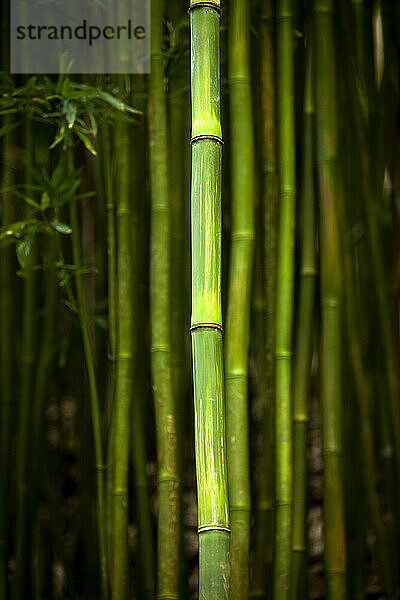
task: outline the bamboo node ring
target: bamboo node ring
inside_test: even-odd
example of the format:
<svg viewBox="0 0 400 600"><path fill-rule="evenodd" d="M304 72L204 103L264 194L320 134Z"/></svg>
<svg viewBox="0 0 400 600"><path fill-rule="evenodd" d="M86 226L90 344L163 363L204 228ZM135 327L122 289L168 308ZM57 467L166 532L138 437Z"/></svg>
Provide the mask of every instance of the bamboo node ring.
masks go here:
<svg viewBox="0 0 400 600"><path fill-rule="evenodd" d="M224 331L222 325L212 322L199 322L201 323L196 323L191 326L190 329L191 332L197 329L202 328L213 328L218 330L222 332Z"/></svg>
<svg viewBox="0 0 400 600"><path fill-rule="evenodd" d="M206 140L216 141L222 145L224 144L224 143L223 139L219 136L212 134L198 134L200 135L193 136L190 141L191 145L192 144L199 141Z"/></svg>
<svg viewBox="0 0 400 600"><path fill-rule="evenodd" d="M221 9L219 5L217 3L203 0L202 0L198 2L195 2L189 6L188 11L189 15L191 11L197 8L202 7L206 7L215 9L220 15L221 13Z"/></svg>
<svg viewBox="0 0 400 600"><path fill-rule="evenodd" d="M230 534L231 532L230 528L225 526L211 525L213 526L205 526L198 528L198 534L200 534L204 532L213 531L224 531Z"/></svg>

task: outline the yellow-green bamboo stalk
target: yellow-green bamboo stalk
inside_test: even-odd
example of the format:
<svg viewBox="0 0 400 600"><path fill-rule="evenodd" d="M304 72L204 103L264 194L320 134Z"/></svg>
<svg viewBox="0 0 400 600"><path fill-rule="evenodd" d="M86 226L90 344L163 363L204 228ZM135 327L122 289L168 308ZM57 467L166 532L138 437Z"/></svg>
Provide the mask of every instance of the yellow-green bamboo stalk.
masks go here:
<svg viewBox="0 0 400 600"><path fill-rule="evenodd" d="M314 194L314 94L313 85L310 40L308 40L306 63L306 76L304 96L304 129L302 183L299 231L301 259L300 270L299 304L297 322L297 333L294 358L293 379L293 389L294 449L294 511L293 518L292 599L297 600L307 597L307 540L306 523L307 491L307 439L308 417L308 402L313 340L313 323L315 300L316 256L315 246L316 242L315 236L316 224Z"/></svg>
<svg viewBox="0 0 400 600"><path fill-rule="evenodd" d="M230 588L228 490L225 449L224 386L221 293L221 176L222 146L220 116L220 7L219 2L205 4L197 0L192 0L190 6L191 44L192 155L191 212L192 260L192 314L191 318L195 415L195 440L198 506L199 556L199 597L209 600L228 600Z"/></svg>
<svg viewBox="0 0 400 600"><path fill-rule="evenodd" d="M295 165L294 92L294 20L292 0L279 0L277 6L277 85L278 137L279 201L279 232L276 303L276 332L275 355L276 383L275 406L276 470L276 511L274 577L274 599L287 600L290 596L291 554L292 532L292 413L291 380L291 352L293 308L295 200L296 192Z"/></svg>
<svg viewBox="0 0 400 600"><path fill-rule="evenodd" d="M133 334L132 285L132 241L131 204L129 183L130 163L130 144L129 131L126 123L119 123L116 139L118 143L118 193L116 205L117 229L118 240L117 247L117 265L118 271L117 282L117 317L118 335L116 361L116 374L114 450L112 491L113 501L113 516L111 574L111 595L113 600L123 600L127 599L128 555L127 533L128 525L128 474L130 439L130 422L133 387Z"/></svg>
<svg viewBox="0 0 400 600"><path fill-rule="evenodd" d="M229 32L229 76L230 102L232 218L229 286L225 346L225 373L228 475L231 531L230 547L231 569L231 599L237 599L248 596L249 572L250 496L249 461L247 377L248 369L248 356L254 245L254 161L252 103L250 80L250 53L249 8L247 0L232 0Z"/></svg>
<svg viewBox="0 0 400 600"><path fill-rule="evenodd" d="M317 159L319 183L320 210L319 227L321 283L322 337L321 352L321 387L324 476L324 515L326 594L328 600L340 600L346 598L346 561L343 486L341 467L342 443L341 349L342 313L342 279L337 207L338 200L337 163L337 131L334 28L333 0L314 0L314 29L313 33L315 68L315 96Z"/></svg>
<svg viewBox="0 0 400 600"><path fill-rule="evenodd" d="M180 487L178 467L177 419L175 402L172 385L170 333L170 214L166 102L164 86L163 27L164 0L153 0L151 7L151 73L149 83L150 169L151 175L151 224L150 257L150 315L151 325L152 379L156 420L158 467L158 594L160 598L177 598L179 593L180 495Z"/></svg>

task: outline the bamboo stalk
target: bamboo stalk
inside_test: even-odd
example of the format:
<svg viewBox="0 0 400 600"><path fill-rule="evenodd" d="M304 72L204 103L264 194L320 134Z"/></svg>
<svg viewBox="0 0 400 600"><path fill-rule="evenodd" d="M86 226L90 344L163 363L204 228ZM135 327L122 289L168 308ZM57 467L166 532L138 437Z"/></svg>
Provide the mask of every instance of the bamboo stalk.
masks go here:
<svg viewBox="0 0 400 600"><path fill-rule="evenodd" d="M264 232L264 284L265 306L265 360L266 392L264 422L264 451L266 463L266 470L264 474L263 495L260 499L261 509L265 511L266 527L257 529L256 534L264 537L264 560L266 568L266 577L267 595L272 594L273 580L274 513L275 480L274 469L275 456L274 429L275 378L274 360L276 327L276 287L277 253L278 195L277 139L275 65L276 60L275 37L275 18L272 0L267 0L263 5L264 10L261 34L262 38L261 80L261 98L263 117L262 135L263 139L263 186Z"/></svg>
<svg viewBox="0 0 400 600"><path fill-rule="evenodd" d="M129 177L130 171L130 133L125 123L120 123L115 134L118 141L118 172L117 221L118 247L117 252L118 281L117 286L117 321L118 331L116 377L115 416L113 475L113 517L111 574L111 588L113 600L123 600L127 597L128 555L127 537L128 519L128 474L130 439L130 421L133 386L133 325L132 288L132 233Z"/></svg>
<svg viewBox="0 0 400 600"><path fill-rule="evenodd" d="M186 143L188 135L189 124L185 114L188 103L187 59L182 57L180 45L183 44L183 34L187 34L184 25L188 16L182 9L181 0L173 0L167 3L168 16L172 23L173 30L171 34L170 49L172 53L168 83L168 121L169 129L170 177L171 271L171 363L173 386L176 401L178 421L179 457L179 476L184 486L188 460L188 454L192 452L193 440L190 435L185 436L184 432L189 433L192 428L193 413L186 407L191 375L188 366L190 366L190 350L187 332L190 325L189 282L187 277L188 265L187 247L189 242L189 207L186 201L187 191L187 160L188 148ZM180 588L182 596L187 596L188 568L184 536L184 530L182 526L180 545L181 550L180 573ZM184 521L184 492L181 496L181 514Z"/></svg>
<svg viewBox="0 0 400 600"><path fill-rule="evenodd" d="M143 349L147 347L147 331L145 327L134 327L133 336L133 343L135 394L132 400L132 435L131 445L135 492L134 499L136 518L138 529L138 552L137 556L139 587L136 595L149 600L155 598L155 546L147 472L146 435L146 414L149 390L148 380L150 375L147 351L144 355ZM147 198L144 193L147 162L146 163L145 138L146 123L142 119L135 127L135 133L138 138L131 150L132 160L136 166L133 172L132 183L132 193L137 200L132 203L131 211L132 219L132 243L134 250L132 258L132 312L138 323L148 323L146 275L148 266ZM144 78L140 78L136 88L137 93L145 91Z"/></svg>
<svg viewBox="0 0 400 600"><path fill-rule="evenodd" d="M43 598L43 591L42 585L44 580L42 555L44 551L41 531L42 527L41 508L41 495L43 488L43 465L45 454L45 447L43 443L44 433L44 415L47 407L46 402L52 364L55 356L55 343L57 300L57 277L55 264L56 258L55 232L51 232L46 240L44 264L44 282L45 290L44 305L45 313L41 326L42 336L36 371L36 380L34 384L34 397L32 413L32 455L35 461L32 469L33 475L32 479L35 493L34 503L36 535L32 534L32 549L34 556L33 562L34 570L32 586L35 598Z"/></svg>
<svg viewBox="0 0 400 600"><path fill-rule="evenodd" d="M10 454L10 444L13 432L12 413L14 355L14 330L15 296L13 283L14 249L12 246L0 249L0 398L0 450L1 454L0 463L0 599L6 600L8 591L8 559L9 551L8 542L9 532L7 511L10 468L9 462ZM12 166L13 162L12 149L13 136L9 133L1 139L2 151L0 169L1 187L4 189L11 186L14 178ZM12 209L12 199L10 193L3 193L1 200L1 226L9 225L13 220ZM4 32L2 39L1 69L7 73L9 67L9 32ZM2 3L1 20L6 24L9 20L9 3ZM2 123L6 126L12 123L12 114L2 118Z"/></svg>
<svg viewBox="0 0 400 600"><path fill-rule="evenodd" d="M219 2L212 6L196 5L196 0L192 0L190 6L191 44L192 159L191 209L192 261L192 314L191 318L195 415L195 441L198 507L199 557L199 597L214 600L228 599L230 590L228 486L225 453L224 391L221 295L221 162L222 156L220 114L220 81Z"/></svg>
<svg viewBox="0 0 400 600"><path fill-rule="evenodd" d="M115 470L114 465L115 419L115 398L116 360L118 340L118 325L117 321L118 307L117 238L115 192L113 186L113 147L109 127L105 122L103 133L103 155L106 214L107 242L107 287L108 309L108 349L109 371L108 406L108 434L106 456L107 465L105 483L105 510L106 526L107 554L108 565L110 566L113 554L112 548L113 542L113 487Z"/></svg>
<svg viewBox="0 0 400 600"><path fill-rule="evenodd" d="M251 544L254 548L254 558L249 597L254 598L267 598L271 590L270 585L271 573L266 567L266 560L269 554L268 541L266 534L269 530L268 523L269 514L267 509L268 485L270 474L268 470L266 436L266 422L266 411L265 340L264 332L265 310L263 278L263 246L261 206L256 205L255 222L256 231L252 309L252 325L250 338L251 354L254 359L253 369L249 369L250 390L253 390L252 399L252 407L253 419L249 429L252 433L250 438L251 454L252 476L254 491L254 521Z"/></svg>
<svg viewBox="0 0 400 600"><path fill-rule="evenodd" d="M186 123L182 116L187 105L186 74L180 66L176 65L171 67L172 72L168 84L168 92L169 149L174 159L170 161L170 173L171 239L171 289L174 300L171 304L171 363L173 374L173 382L178 402L182 403L182 397L187 387L185 379L185 338L189 322L185 323L185 318L189 318L186 307L187 303L185 284L184 259L184 252L186 240L185 205L184 199L185 181L185 163L184 158L186 134ZM175 35L178 35L178 27L182 18L182 8L179 2L170 2L169 15L174 21ZM176 294L176 290L180 290L180 294Z"/></svg>
<svg viewBox="0 0 400 600"><path fill-rule="evenodd" d="M116 239L115 198L113 190L112 165L111 159L112 153L109 126L105 124L103 132L104 162L105 193L107 217L107 262L108 284L108 330L109 334L108 339L109 345L108 350L110 363L114 363L116 359L117 337L117 244Z"/></svg>
<svg viewBox="0 0 400 600"><path fill-rule="evenodd" d="M308 402L313 340L313 323L315 300L316 257L315 248L315 235L316 229L314 191L314 92L313 87L310 40L309 39L306 60L306 76L304 96L304 128L302 184L299 230L301 261L298 317L293 372L293 390L294 450L294 470L293 549L292 566L293 586L292 591L294 599L307 598L307 542L306 519L307 497L307 440L308 418Z"/></svg>
<svg viewBox="0 0 400 600"><path fill-rule="evenodd" d="M162 598L177 598L179 593L180 485L178 469L177 422L175 399L173 394L171 364L170 299L170 210L167 144L167 126L162 47L164 0L153 0L151 8L151 74L149 84L149 109L151 188L150 309L151 330L152 376L156 422L158 466L158 595Z"/></svg>
<svg viewBox="0 0 400 600"><path fill-rule="evenodd" d="M96 467L97 512L98 539L101 579L101 597L106 600L108 596L108 576L105 537L104 483L104 470L100 412L94 358L89 335L82 276L78 269L75 273L75 286L79 318L89 387L90 410L91 414ZM71 240L74 265L81 266L80 232L77 205L77 201L74 197L70 202L69 207L70 224L72 229ZM73 150L69 147L67 154L68 173L73 173Z"/></svg>
<svg viewBox="0 0 400 600"><path fill-rule="evenodd" d="M246 0L234 0L231 6L231 20L229 30L229 73L230 105L232 204L231 249L225 348L225 373L228 475L231 531L230 546L231 568L231 598L236 599L248 596L249 576L250 510L250 497L247 382L248 376L248 357L254 245L254 160L252 106L250 81L249 30L249 8Z"/></svg>
<svg viewBox="0 0 400 600"><path fill-rule="evenodd" d="M274 515L274 404L275 385L274 378L276 280L277 258L277 223L278 201L276 108L275 63L275 20L272 0L268 0L262 5L260 83L262 115L262 184L264 264L263 269L264 286L265 390L263 426L264 443L262 449L265 467L260 476L258 499L256 501L255 543L260 549L255 556L253 591L260 597L272 594Z"/></svg>
<svg viewBox="0 0 400 600"><path fill-rule="evenodd" d="M36 291L37 279L34 268L37 258L35 247L36 240L31 240L31 246L27 254L24 277L23 296L21 346L21 375L20 400L18 410L17 484L16 530L15 541L15 571L13 591L14 600L19 600L25 597L30 574L29 563L29 553L32 522L31 505L32 483L29 476L29 463L31 436L30 421L32 416L31 407L31 392L33 385L33 381L36 352L36 309L37 295ZM25 145L27 152L27 164L32 164L33 158L33 122L27 119L25 123ZM29 184L30 175L27 169L25 174ZM27 218L32 214L28 211Z"/></svg>
<svg viewBox="0 0 400 600"><path fill-rule="evenodd" d="M0 255L0 372L1 379L0 430L1 439L0 444L1 451L0 472L0 598L7 598L8 546L8 517L7 513L10 466L9 462L11 451L10 443L12 438L13 427L12 427L13 361L14 346L13 339L15 302L13 281L14 247L1 248ZM12 185L13 176L12 171L11 141L9 133L2 140L3 147L2 158L2 188L6 188ZM2 194L1 221L3 226L9 224L13 221L12 214L12 200L9 194ZM5 123L9 123L9 119L5 119Z"/></svg>
<svg viewBox="0 0 400 600"><path fill-rule="evenodd" d="M343 485L341 468L342 452L342 430L341 359L342 283L340 265L340 244L338 227L337 136L336 98L335 77L335 50L333 32L333 0L316 0L314 4L315 42L315 92L317 159L319 182L320 206L320 235L321 301L322 324L321 365L321 386L323 447L324 467L324 511L326 594L328 600L338 600L346 597L346 561Z"/></svg>
<svg viewBox="0 0 400 600"><path fill-rule="evenodd" d="M293 311L295 197L296 193L295 168L294 93L294 80L293 76L294 32L293 4L291 0L279 0L277 7L277 77L278 131L279 205L279 228L276 309L276 334L275 357L276 378L275 423L276 449L276 518L274 580L274 598L289 599L290 591L292 525L292 408L291 385L291 346Z"/></svg>

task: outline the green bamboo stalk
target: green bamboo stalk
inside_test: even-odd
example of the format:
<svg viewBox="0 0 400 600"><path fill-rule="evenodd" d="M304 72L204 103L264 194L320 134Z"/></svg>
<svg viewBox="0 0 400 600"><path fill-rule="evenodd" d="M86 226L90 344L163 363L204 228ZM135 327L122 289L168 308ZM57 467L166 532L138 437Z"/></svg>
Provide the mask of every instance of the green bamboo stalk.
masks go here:
<svg viewBox="0 0 400 600"><path fill-rule="evenodd" d="M294 449L294 493L292 557L292 598L299 600L307 597L307 533L306 529L307 479L307 440L308 418L308 400L313 340L313 322L315 298L315 279L316 275L315 236L316 231L314 193L314 134L314 107L310 40L309 39L306 62L306 76L304 96L304 128L302 186L299 229L301 261L298 318L293 371L293 391Z"/></svg>
<svg viewBox="0 0 400 600"><path fill-rule="evenodd" d="M265 468L261 475L259 495L256 504L255 543L259 545L261 551L255 553L254 578L253 587L254 593L261 597L266 593L267 597L272 594L274 515L274 404L275 385L274 378L276 280L277 260L277 226L278 190L277 167L276 97L275 74L275 20L272 0L267 0L262 6L261 37L260 85L262 116L262 160L263 182L262 186L264 259L263 273L264 279L264 303L265 373L264 426L264 442L262 450L264 457Z"/></svg>
<svg viewBox="0 0 400 600"><path fill-rule="evenodd" d="M0 450L1 454L0 463L0 600L6 600L8 589L7 581L8 569L8 516L7 511L10 468L9 462L10 454L10 442L12 438L12 400L13 390L14 318L15 304L13 280L15 259L14 247L10 246L1 249L0 254L0 399ZM12 148L13 136L9 133L1 139L2 149L0 169L1 185L2 189L10 187L13 183L13 171ZM3 193L1 199L1 224L4 226L13 222L12 207L12 198L10 193ZM7 73L9 69L9 36L5 31L2 37L2 52L1 69ZM9 23L9 3L2 3L1 18L3 24ZM12 123L12 114L2 118L2 125L8 126Z"/></svg>
<svg viewBox="0 0 400 600"><path fill-rule="evenodd" d="M185 254L187 250L189 234L188 204L185 200L187 163L186 156L188 149L186 142L188 135L188 121L184 117L188 103L187 61L182 56L183 37L187 32L182 26L188 15L183 11L180 0L173 0L167 3L169 18L172 22L173 29L170 40L170 50L171 54L168 84L169 151L172 158L170 162L170 181L171 271L171 365L174 395L177 404L179 447L179 476L183 483L187 470L188 452L192 453L193 440L182 432L191 432L193 413L186 408L187 398L190 387L190 348L187 333L190 324L189 283L187 276L189 263ZM184 529L182 526L181 533L180 589L183 596L187 596L188 567L185 553L184 536ZM181 511L183 520L183 492L180 497L182 502Z"/></svg>
<svg viewBox="0 0 400 600"><path fill-rule="evenodd" d="M115 198L113 190L112 165L111 157L112 153L109 127L105 123L103 131L103 146L104 166L105 194L107 217L107 262L108 284L108 341L109 345L108 350L110 363L114 363L116 359L117 337L117 260L116 237L115 202Z"/></svg>
<svg viewBox="0 0 400 600"><path fill-rule="evenodd" d="M108 342L109 378L107 394L108 398L108 435L106 453L107 467L105 481L105 507L107 554L108 565L110 566L112 554L113 522L113 483L115 470L114 465L115 411L115 368L118 339L118 327L117 318L118 304L117 237L115 195L113 175L113 147L111 141L111 134L109 125L105 123L102 132L103 139L102 150L104 177L104 196L106 208L107 252L107 287L108 309Z"/></svg>
<svg viewBox="0 0 400 600"><path fill-rule="evenodd" d="M29 476L29 460L31 439L31 400L36 352L36 308L37 296L36 292L37 278L34 269L37 257L35 246L36 240L31 240L31 245L26 258L23 291L21 355L21 375L20 400L18 410L17 463L17 494L15 552L15 571L13 591L14 600L19 600L25 597L30 576L30 542L32 521L31 506L32 483ZM33 124L28 118L25 123L25 145L27 153L27 165L33 163ZM26 181L29 183L30 177L28 170L25 170ZM30 209L27 213L28 219L31 215Z"/></svg>
<svg viewBox="0 0 400 600"><path fill-rule="evenodd" d="M115 397L114 399L115 390L113 390L113 401L111 406L107 446L107 457L106 455L107 464L105 484L105 517L106 521L105 530L107 549L107 560L108 568L110 568L113 554L113 505L114 476L115 472L115 464L114 460L115 456ZM112 385L114 386L114 376L113 378Z"/></svg>
<svg viewBox="0 0 400 600"><path fill-rule="evenodd" d="M33 565L35 572L32 580L33 596L38 599L44 597L42 586L44 581L43 570L45 563L42 559L42 553L46 553L43 547L42 524L40 498L43 488L43 471L44 449L43 441L44 433L44 416L46 408L46 401L51 368L55 353L55 342L57 299L56 251L55 232L50 232L44 248L45 253L44 264L44 283L45 289L44 308L45 312L41 325L42 337L36 372L36 379L34 387L34 397L32 413L32 456L34 457L33 480L35 495L34 505L36 534L32 536Z"/></svg>
<svg viewBox="0 0 400 600"><path fill-rule="evenodd" d="M133 386L133 321L132 298L132 235L130 189L129 185L130 163L130 132L125 123L120 123L116 131L118 143L118 182L117 215L118 248L117 253L118 277L118 299L117 318L118 330L115 411L115 427L113 493L113 533L111 571L111 587L113 600L124 600L127 596L128 555L127 538L128 514L128 473L130 438L130 415Z"/></svg>
<svg viewBox="0 0 400 600"><path fill-rule="evenodd" d="M108 575L105 536L104 482L104 473L103 452L101 434L101 424L98 392L93 352L90 340L88 326L88 318L86 313L84 291L81 271L77 270L75 274L75 287L80 325L89 387L90 409L91 414L96 466L97 512L98 540L101 580L101 597L106 600L108 596ZM69 203L69 215L72 232L71 237L72 253L74 264L80 267L81 263L80 232L77 205L77 201L74 197ZM73 148L67 148L68 173L73 173Z"/></svg>
<svg viewBox="0 0 400 600"><path fill-rule="evenodd" d="M162 52L164 0L153 0L151 8L151 74L149 84L150 167L151 173L151 220L150 263L150 314L151 326L152 378L156 419L158 466L158 594L159 598L177 598L179 593L180 498L180 483L179 478L177 432L178 422L172 384L171 359L170 306L170 213L166 101L164 87L163 56Z"/></svg>
<svg viewBox="0 0 400 600"><path fill-rule="evenodd" d="M250 500L247 379L248 375L248 357L254 245L254 160L252 106L250 79L250 63L249 8L246 0L232 0L229 33L229 71L231 147L232 215L230 268L225 347L225 367L227 450L231 533L230 546L231 570L231 599L247 597L249 582Z"/></svg>
<svg viewBox="0 0 400 600"><path fill-rule="evenodd" d="M266 395L264 323L265 319L265 310L263 278L263 264L264 258L262 229L261 206L256 204L256 212L255 226L256 230L254 276L252 306L252 327L250 337L250 342L254 359L254 367L248 371L251 384L248 388L253 389L252 402L253 423L249 426L252 433L250 440L251 452L252 475L254 491L254 525L252 531L252 542L254 549L254 563L250 585L249 598L267 598L271 590L269 586L267 591L267 582L270 583L271 573L266 570L267 544L266 533L268 529L268 513L267 508L268 488L267 483L270 475L268 471L266 437ZM256 203L258 195L256 191Z"/></svg>
<svg viewBox="0 0 400 600"><path fill-rule="evenodd" d="M133 462L135 482L135 494L139 544L138 553L138 560L140 567L140 574L142 595L140 597L150 600L155 597L155 560L153 527L151 518L149 493L146 467L145 436L143 401L139 402L134 399L133 403L132 418L132 440ZM140 393L140 399L144 400L144 392L143 377L139 370L143 368L143 365L138 359L135 371L135 382L137 382L137 389Z"/></svg>
<svg viewBox="0 0 400 600"><path fill-rule="evenodd" d="M185 378L185 340L189 321L185 324L185 318L190 319L187 310L187 295L184 265L185 266L184 254L186 233L184 192L185 188L185 169L184 158L186 134L186 123L182 116L187 105L186 74L181 66L177 65L171 67L172 73L169 79L168 86L169 148L173 159L170 166L171 246L171 289L174 300L171 304L171 365L173 373L173 383L178 402L183 402L182 397L187 389ZM175 28L180 24L180 20L183 16L180 1L170 2L168 15L173 19ZM174 60L178 61L178 56ZM179 289L179 294L175 293Z"/></svg>
<svg viewBox="0 0 400 600"><path fill-rule="evenodd" d="M222 157L220 111L220 7L219 2L211 6L197 5L195 0L191 0L190 9L191 43L192 159L191 210L192 260L192 314L191 318L195 417L195 441L198 507L199 557L199 597L214 600L228 599L230 591L229 531L228 487L225 449L224 388L221 295L221 175Z"/></svg>
<svg viewBox="0 0 400 600"><path fill-rule="evenodd" d="M276 389L275 412L276 460L276 520L274 576L274 598L283 600L290 597L292 525L292 412L291 382L291 347L293 312L294 256L294 233L296 184L295 177L294 87L293 71L294 67L294 28L293 5L292 0L279 0L277 7L277 80L279 197L279 228L276 309L276 343L275 347Z"/></svg>
<svg viewBox="0 0 400 600"><path fill-rule="evenodd" d="M324 512L326 595L328 600L339 600L345 598L346 562L343 485L341 469L342 452L341 393L341 330L342 308L342 283L340 265L340 244L338 227L337 134L335 73L335 50L333 29L334 25L333 0L316 0L314 4L315 44L315 94L317 159L319 182L320 206L320 236L321 300L322 325L321 364L321 386L323 450L324 464Z"/></svg>
<svg viewBox="0 0 400 600"><path fill-rule="evenodd" d="M103 151L104 185L106 212L107 244L107 286L108 308L108 351L109 367L108 402L108 434L106 456L107 464L105 486L105 508L107 551L108 566L111 565L113 534L113 480L115 471L114 464L115 418L115 372L118 338L118 325L117 321L118 305L117 243L115 191L113 185L113 149L109 127L106 122L103 131L103 142L102 147Z"/></svg>
<svg viewBox="0 0 400 600"><path fill-rule="evenodd" d="M155 546L147 471L146 438L146 411L150 388L148 384L149 376L148 354L142 350L147 347L147 330L143 327L135 327L133 334L133 343L135 394L132 400L132 438L131 443L135 494L134 501L138 534L138 596L149 600L155 598ZM148 291L146 278L148 270L148 256L147 199L144 194L147 160L145 148L146 140L146 124L144 119L135 125L137 140L131 149L131 156L136 168L132 172L132 192L137 201L132 203L131 211L132 221L132 242L134 250L132 260L132 311L138 323L148 323ZM135 92L140 94L146 91L144 76L137 81Z"/></svg>
<svg viewBox="0 0 400 600"><path fill-rule="evenodd" d="M13 336L14 314L14 307L15 303L14 294L13 266L15 262L14 255L14 247L1 248L0 255L0 358L1 365L0 369L1 383L0 433L1 437L0 445L1 451L0 474L0 599L5 599L7 594L8 552L8 517L7 513L9 472L10 444L12 432L13 355L14 349ZM3 137L1 174L2 188L10 187L13 182L11 147L12 142L10 134ZM1 222L3 226L9 224L13 221L12 214L12 199L10 193L2 195ZM5 124L9 123L10 119L5 119Z"/></svg>

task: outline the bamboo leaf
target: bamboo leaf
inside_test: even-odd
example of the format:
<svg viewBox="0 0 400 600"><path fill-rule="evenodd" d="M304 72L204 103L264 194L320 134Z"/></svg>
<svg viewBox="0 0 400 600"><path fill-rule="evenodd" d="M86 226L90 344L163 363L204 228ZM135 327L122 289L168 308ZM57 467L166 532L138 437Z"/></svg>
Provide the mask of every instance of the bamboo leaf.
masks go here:
<svg viewBox="0 0 400 600"><path fill-rule="evenodd" d="M42 195L40 205L41 210L43 211L47 209L50 205L50 199L49 195L45 190Z"/></svg>
<svg viewBox="0 0 400 600"><path fill-rule="evenodd" d="M56 146L64 139L65 133L65 127L66 126L62 125L59 130L53 142L50 146L49 148L52 149Z"/></svg>
<svg viewBox="0 0 400 600"><path fill-rule="evenodd" d="M142 112L126 104L118 98L107 92L99 90L94 96L100 98L108 104L117 110L121 112L127 112L138 115L142 114Z"/></svg>
<svg viewBox="0 0 400 600"><path fill-rule="evenodd" d="M83 143L88 150L96 157L97 153L93 146L92 142L90 140L87 135L83 133L76 129L75 128L76 133Z"/></svg>
<svg viewBox="0 0 400 600"><path fill-rule="evenodd" d="M59 233L66 235L73 233L71 228L68 224L57 221L53 221L49 224L53 229Z"/></svg>
<svg viewBox="0 0 400 600"><path fill-rule="evenodd" d="M62 113L64 114L69 129L72 129L73 125L74 125L77 114L77 108L76 104L68 100L67 99L64 103Z"/></svg>
<svg viewBox="0 0 400 600"><path fill-rule="evenodd" d="M34 228L36 230L42 226L41 220L33 219L22 221L17 222L1 227L0 232L0 240L8 237L12 237L19 238L27 227Z"/></svg>
<svg viewBox="0 0 400 600"><path fill-rule="evenodd" d="M16 245L16 253L18 262L23 269L26 268L32 249L32 236L28 236L22 240L19 240Z"/></svg>

